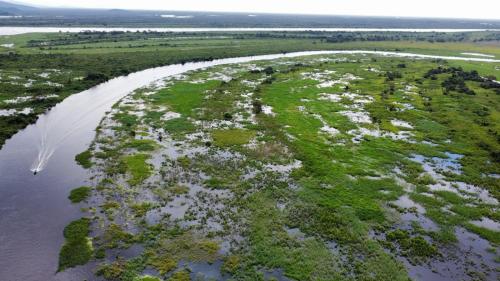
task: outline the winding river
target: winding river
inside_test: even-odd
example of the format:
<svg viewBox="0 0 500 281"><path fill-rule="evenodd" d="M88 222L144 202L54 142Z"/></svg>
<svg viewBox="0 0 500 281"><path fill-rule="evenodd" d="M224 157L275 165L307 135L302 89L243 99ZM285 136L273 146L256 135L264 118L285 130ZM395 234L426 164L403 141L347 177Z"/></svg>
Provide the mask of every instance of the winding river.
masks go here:
<svg viewBox="0 0 500 281"><path fill-rule="evenodd" d="M36 123L19 132L7 141L0 153L0 280L16 281L61 280L93 280L94 278L88 267L81 267L56 274L58 253L63 241L62 230L70 221L82 216L79 207L71 204L67 197L71 189L85 184L90 175L75 163L74 156L87 148L95 135L95 128L108 110L119 100L134 90L165 77L217 65L290 57L325 54L372 54L386 56L426 58L500 63L499 59L452 57L388 52L366 51L314 51L247 57L232 58L203 62L180 64L149 69L113 79L90 89L69 97L40 117ZM41 172L34 176L31 168Z"/></svg>

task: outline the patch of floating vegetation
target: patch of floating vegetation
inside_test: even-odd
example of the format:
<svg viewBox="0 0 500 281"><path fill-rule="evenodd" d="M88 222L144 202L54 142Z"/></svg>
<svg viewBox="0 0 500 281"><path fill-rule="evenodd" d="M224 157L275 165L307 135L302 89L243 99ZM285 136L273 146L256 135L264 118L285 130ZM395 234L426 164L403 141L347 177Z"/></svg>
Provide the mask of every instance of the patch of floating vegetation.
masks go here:
<svg viewBox="0 0 500 281"><path fill-rule="evenodd" d="M90 220L86 218L84 218L71 222L64 230L64 234L65 242L60 251L58 272L67 268L85 264L92 258L93 253L92 240L88 236L90 232Z"/></svg>
<svg viewBox="0 0 500 281"><path fill-rule="evenodd" d="M70 194L68 197L72 203L79 203L85 200L90 196L92 189L91 187L85 186L81 186L83 187L74 188L76 189L71 190Z"/></svg>
<svg viewBox="0 0 500 281"><path fill-rule="evenodd" d="M78 164L84 168L88 169L88 168L92 167L92 162L91 160L92 156L91 151L87 150L75 156L75 160Z"/></svg>
<svg viewBox="0 0 500 281"><path fill-rule="evenodd" d="M92 163L94 189L88 210L93 216L93 244L96 259L101 261L97 273L107 280L256 280L408 280L409 276L417 280L492 279L497 274L495 270L498 253L492 250L499 244L498 181L492 175L499 174L495 129L498 100L489 84L467 81L475 96L452 90L445 93L439 85L452 76L473 77L439 70L431 77L428 71L452 63L417 59L386 58L369 55L333 55L214 67L169 78L137 91L117 104L101 122L96 138L84 160ZM477 240L462 240L466 236Z"/></svg>

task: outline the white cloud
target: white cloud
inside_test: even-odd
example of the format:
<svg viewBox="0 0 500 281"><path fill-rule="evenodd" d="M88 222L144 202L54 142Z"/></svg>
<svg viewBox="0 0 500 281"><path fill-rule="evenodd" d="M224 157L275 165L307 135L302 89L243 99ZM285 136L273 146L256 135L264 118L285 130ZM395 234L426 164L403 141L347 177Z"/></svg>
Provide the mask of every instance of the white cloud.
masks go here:
<svg viewBox="0 0 500 281"><path fill-rule="evenodd" d="M41 5L68 7L103 8L138 9L163 10L208 11L233 11L255 13L296 13L319 14L350 15L392 16L411 17L435 17L500 19L500 0L477 0L473 1L451 0L421 0L417 1L391 0L272 0L170 0L144 0L140 1L126 0L76 0L70 2L66 0L27 0L23 2Z"/></svg>

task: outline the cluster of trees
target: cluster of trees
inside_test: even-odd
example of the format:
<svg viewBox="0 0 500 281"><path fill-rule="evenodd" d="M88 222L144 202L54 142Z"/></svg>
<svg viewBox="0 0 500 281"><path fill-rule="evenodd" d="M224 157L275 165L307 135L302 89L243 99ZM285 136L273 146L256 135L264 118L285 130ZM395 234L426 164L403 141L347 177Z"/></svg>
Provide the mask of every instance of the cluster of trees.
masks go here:
<svg viewBox="0 0 500 281"><path fill-rule="evenodd" d="M109 80L109 78L106 74L98 72L89 72L84 79L87 81L91 81L94 83L99 84L103 82L105 82Z"/></svg>
<svg viewBox="0 0 500 281"><path fill-rule="evenodd" d="M485 89L493 89L496 93L500 95L500 83L495 81L495 79L491 76L490 79L486 79L482 82L481 82L480 86ZM491 78L493 78L492 80Z"/></svg>
<svg viewBox="0 0 500 281"><path fill-rule="evenodd" d="M105 42L135 41L152 39L153 38L167 38L175 36L177 34L170 32L142 31L131 32L129 31L112 31L108 32L100 31L84 31L77 33L62 33L48 40L32 39L27 42L27 47L43 47L67 45L96 43Z"/></svg>
<svg viewBox="0 0 500 281"><path fill-rule="evenodd" d="M496 77L484 77L480 76L476 70L469 71L465 71L460 67L440 67L433 69L429 70L424 76L424 78L429 78L435 80L437 79L436 75L443 74L452 74L442 82L443 90L445 94L449 93L450 91L454 91L470 95L475 95L476 93L466 85L466 81L480 82L480 87L487 89L494 89L497 94L500 94L500 83L495 82Z"/></svg>
<svg viewBox="0 0 500 281"><path fill-rule="evenodd" d="M483 36L480 37L472 40L475 42L490 41L500 41L500 32L491 32L493 33L488 33L483 35Z"/></svg>
<svg viewBox="0 0 500 281"><path fill-rule="evenodd" d="M425 41L433 43L436 42L452 42L475 41L480 39L482 41L489 41L498 40L498 35L492 34L487 34L475 39L471 33L440 33L436 32L422 33L400 32L337 32L333 34L322 34L327 36L325 41L332 43L338 43L356 41Z"/></svg>
<svg viewBox="0 0 500 281"><path fill-rule="evenodd" d="M466 94L470 95L474 95L476 94L472 89L468 88L466 84L465 83L466 80L461 76L454 73L453 73L451 77L448 78L444 81L442 83L443 90L445 94L449 93L451 91L457 91L457 92Z"/></svg>
<svg viewBox="0 0 500 281"><path fill-rule="evenodd" d="M267 75L272 75L275 71L272 67L268 66L270 67L267 67L261 70L262 69L253 69L248 72L255 74L261 73L265 73Z"/></svg>
<svg viewBox="0 0 500 281"><path fill-rule="evenodd" d="M143 41L152 39L165 38L185 37L208 38L206 39L225 37L230 37L236 39L263 39L267 38L286 39L315 39L322 42L337 43L359 41L412 41L445 42L482 41L496 41L500 40L500 34L496 33L486 32L481 34L468 32L447 33L435 32L422 33L408 32L385 32L381 31L367 32L345 32L339 31L335 32L321 31L296 31L298 32L284 31L254 32L226 32L222 33L204 32L185 32L179 33L151 31L113 31L109 32L97 31L86 31L78 33L61 33L54 37L48 40L33 39L27 42L28 47L33 47L48 48L52 46L56 46L80 44L88 44L102 42Z"/></svg>

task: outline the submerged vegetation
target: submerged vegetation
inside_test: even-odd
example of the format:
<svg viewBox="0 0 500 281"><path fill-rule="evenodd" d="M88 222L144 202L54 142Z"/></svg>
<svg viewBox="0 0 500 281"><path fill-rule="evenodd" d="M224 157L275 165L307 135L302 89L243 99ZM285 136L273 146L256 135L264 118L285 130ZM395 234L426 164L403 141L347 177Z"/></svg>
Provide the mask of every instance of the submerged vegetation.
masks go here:
<svg viewBox="0 0 500 281"><path fill-rule="evenodd" d="M102 121L89 151L95 190L88 210L92 217L81 224L94 228L92 240L82 252L85 258L69 261L65 254L87 242L88 229L81 231L75 244L68 238L61 254L63 268L79 264L93 254L99 265L97 274L108 280L398 280L433 278L444 280L494 280L498 275L499 199L499 105L495 64L400 58L388 56L346 54L292 58L214 67L171 77L135 92L118 103Z"/></svg>

